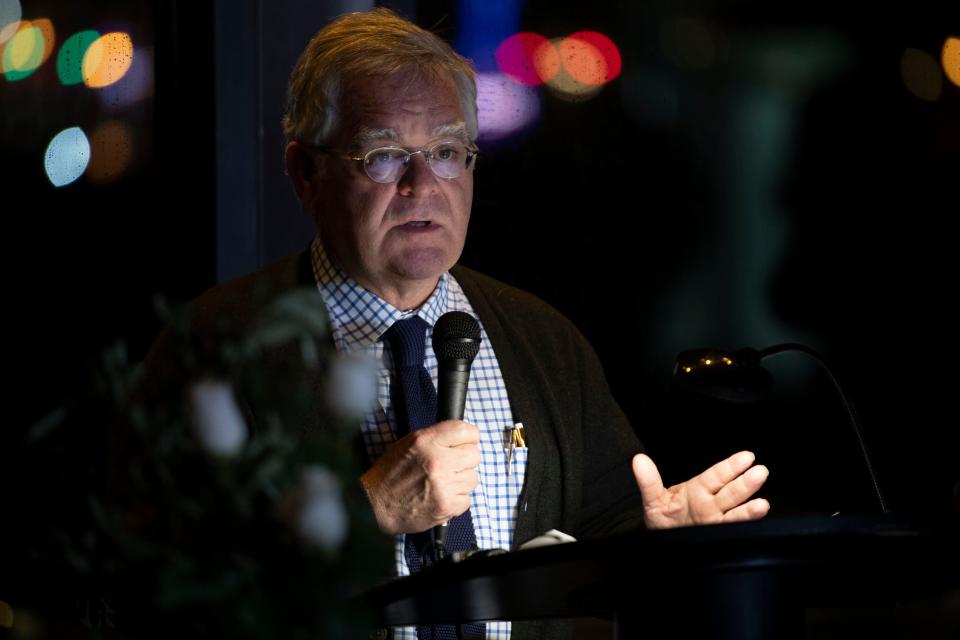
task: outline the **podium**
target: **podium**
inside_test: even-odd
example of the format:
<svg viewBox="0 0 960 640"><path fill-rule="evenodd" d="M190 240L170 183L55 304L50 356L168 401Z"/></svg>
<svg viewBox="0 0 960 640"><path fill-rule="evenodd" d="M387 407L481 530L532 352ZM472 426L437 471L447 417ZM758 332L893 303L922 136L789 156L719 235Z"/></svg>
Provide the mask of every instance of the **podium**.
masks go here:
<svg viewBox="0 0 960 640"><path fill-rule="evenodd" d="M880 516L797 517L656 531L641 531L436 565L416 575L395 580L366 594L384 626L593 616L613 618L615 638L736 638L743 639L802 638L805 608L878 605L960 587L960 515L907 516L889 515Z"/></svg>

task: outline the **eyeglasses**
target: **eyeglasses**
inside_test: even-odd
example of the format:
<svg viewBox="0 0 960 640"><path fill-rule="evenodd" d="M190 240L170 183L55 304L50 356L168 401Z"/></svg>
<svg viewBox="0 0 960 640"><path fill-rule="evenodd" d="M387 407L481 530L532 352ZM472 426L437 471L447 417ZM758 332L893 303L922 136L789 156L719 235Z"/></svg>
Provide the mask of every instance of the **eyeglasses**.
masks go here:
<svg viewBox="0 0 960 640"><path fill-rule="evenodd" d="M361 156L340 155L333 150L324 146L304 145L320 151L333 154L344 159L361 162L364 170L368 177L375 182L383 184L393 183L400 179L414 155L422 154L430 168L436 176L449 180L458 178L465 170L470 168L478 154L477 145L466 145L460 141L448 140L439 142L429 147L412 150L397 146L387 146L374 149Z"/></svg>

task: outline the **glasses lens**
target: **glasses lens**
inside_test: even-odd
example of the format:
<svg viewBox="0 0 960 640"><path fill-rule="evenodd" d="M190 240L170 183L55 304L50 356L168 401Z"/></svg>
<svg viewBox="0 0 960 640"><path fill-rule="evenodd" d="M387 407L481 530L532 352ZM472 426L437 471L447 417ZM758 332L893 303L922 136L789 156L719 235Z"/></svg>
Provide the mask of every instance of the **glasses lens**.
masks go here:
<svg viewBox="0 0 960 640"><path fill-rule="evenodd" d="M468 151L466 146L459 142L453 141L447 141L439 144L430 149L428 156L430 160L430 165L435 174L442 178L452 179L458 177L466 165Z"/></svg>
<svg viewBox="0 0 960 640"><path fill-rule="evenodd" d="M409 155L404 149L385 147L369 151L364 158L364 168L368 176L374 181L380 183L390 183L399 179Z"/></svg>

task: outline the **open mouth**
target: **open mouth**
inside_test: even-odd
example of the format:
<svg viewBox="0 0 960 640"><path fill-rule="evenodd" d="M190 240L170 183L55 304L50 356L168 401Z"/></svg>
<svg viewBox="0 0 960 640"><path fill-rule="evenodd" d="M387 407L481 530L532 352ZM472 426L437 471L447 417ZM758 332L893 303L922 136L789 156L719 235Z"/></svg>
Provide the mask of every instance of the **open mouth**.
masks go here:
<svg viewBox="0 0 960 640"><path fill-rule="evenodd" d="M410 228L424 228L430 225L432 223L429 221L413 221L406 223L402 226Z"/></svg>

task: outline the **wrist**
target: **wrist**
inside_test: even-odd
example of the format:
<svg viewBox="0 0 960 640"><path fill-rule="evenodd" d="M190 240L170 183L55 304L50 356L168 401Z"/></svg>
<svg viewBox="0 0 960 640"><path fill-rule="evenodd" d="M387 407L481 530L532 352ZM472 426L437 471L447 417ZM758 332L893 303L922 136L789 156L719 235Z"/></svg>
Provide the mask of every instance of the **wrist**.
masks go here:
<svg viewBox="0 0 960 640"><path fill-rule="evenodd" d="M376 481L374 469L371 469L360 476L360 483L379 528L382 532L388 535L396 535L394 523L387 516L388 511L378 493L377 488L380 484Z"/></svg>

